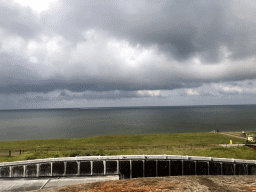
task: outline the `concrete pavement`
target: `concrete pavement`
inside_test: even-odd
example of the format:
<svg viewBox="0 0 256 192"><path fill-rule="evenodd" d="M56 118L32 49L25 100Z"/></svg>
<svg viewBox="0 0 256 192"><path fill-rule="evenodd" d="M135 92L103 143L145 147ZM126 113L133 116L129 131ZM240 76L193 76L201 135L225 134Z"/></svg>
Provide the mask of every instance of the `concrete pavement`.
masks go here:
<svg viewBox="0 0 256 192"><path fill-rule="evenodd" d="M27 179L0 179L0 191L3 192L12 192L10 191L17 192L30 191L34 190L51 188L54 187L58 187L70 185L81 184L86 183L90 183L102 181L115 180L119 180L119 175L114 175L116 176L103 176L83 177L69 177L57 178Z"/></svg>
<svg viewBox="0 0 256 192"><path fill-rule="evenodd" d="M244 144L231 144L233 145L229 144L219 144L220 146L228 148L231 147L241 147L246 145Z"/></svg>

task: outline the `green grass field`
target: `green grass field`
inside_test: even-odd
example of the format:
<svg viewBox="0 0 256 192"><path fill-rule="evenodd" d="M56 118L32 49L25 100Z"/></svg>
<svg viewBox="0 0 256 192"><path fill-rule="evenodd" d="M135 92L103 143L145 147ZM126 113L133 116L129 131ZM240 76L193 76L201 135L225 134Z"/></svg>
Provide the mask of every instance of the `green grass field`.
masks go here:
<svg viewBox="0 0 256 192"><path fill-rule="evenodd" d="M222 148L217 144L229 144L230 140L232 140L234 144L240 144L245 143L245 140L216 133L178 133L174 134L159 134L137 135L126 135L106 136L102 136L74 139L62 139L40 140L10 141L0 142L0 162L13 161L28 159L71 156L94 155L126 155L141 154L150 155L157 154L178 155L201 156L246 159L256 159L256 152L251 148L246 147L232 148ZM16 154L10 157L8 153L9 150ZM17 155L18 150L26 151L20 155Z"/></svg>

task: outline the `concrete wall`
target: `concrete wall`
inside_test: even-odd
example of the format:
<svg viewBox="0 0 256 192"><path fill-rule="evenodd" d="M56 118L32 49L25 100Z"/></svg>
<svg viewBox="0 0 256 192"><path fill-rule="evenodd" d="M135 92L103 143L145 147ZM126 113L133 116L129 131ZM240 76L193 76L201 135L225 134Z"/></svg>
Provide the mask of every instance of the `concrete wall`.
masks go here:
<svg viewBox="0 0 256 192"><path fill-rule="evenodd" d="M25 177L48 177L83 176L117 175L122 179L145 177L177 176L180 175L256 175L256 161L205 157L183 156L161 155L152 155L148 156L142 155L136 156L85 156L79 157L57 158L53 158L33 160L21 161L4 163L0 163L0 177L5 178L16 177L14 178Z"/></svg>

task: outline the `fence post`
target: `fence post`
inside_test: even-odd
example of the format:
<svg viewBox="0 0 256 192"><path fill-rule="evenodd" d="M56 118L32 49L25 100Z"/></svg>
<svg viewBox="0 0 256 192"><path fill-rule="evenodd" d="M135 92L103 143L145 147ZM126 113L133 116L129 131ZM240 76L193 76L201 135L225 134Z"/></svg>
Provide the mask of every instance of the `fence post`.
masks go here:
<svg viewBox="0 0 256 192"><path fill-rule="evenodd" d="M21 154L21 149L20 151L20 156Z"/></svg>
<svg viewBox="0 0 256 192"><path fill-rule="evenodd" d="M11 150L9 150L9 156L11 156Z"/></svg>

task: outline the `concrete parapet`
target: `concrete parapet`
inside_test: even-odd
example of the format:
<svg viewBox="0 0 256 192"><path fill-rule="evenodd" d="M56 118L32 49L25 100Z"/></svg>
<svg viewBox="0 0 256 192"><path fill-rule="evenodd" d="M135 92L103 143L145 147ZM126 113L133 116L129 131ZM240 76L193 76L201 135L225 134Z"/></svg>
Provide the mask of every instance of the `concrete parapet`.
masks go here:
<svg viewBox="0 0 256 192"><path fill-rule="evenodd" d="M131 155L133 156L126 155L122 156L90 156L74 157L52 158L31 160L5 163L0 163L0 177L4 178L33 177L55 177L78 176L93 176L118 175L122 179L145 177L175 176L182 175L256 175L256 161L252 160L245 160L208 157L184 156L164 155Z"/></svg>

